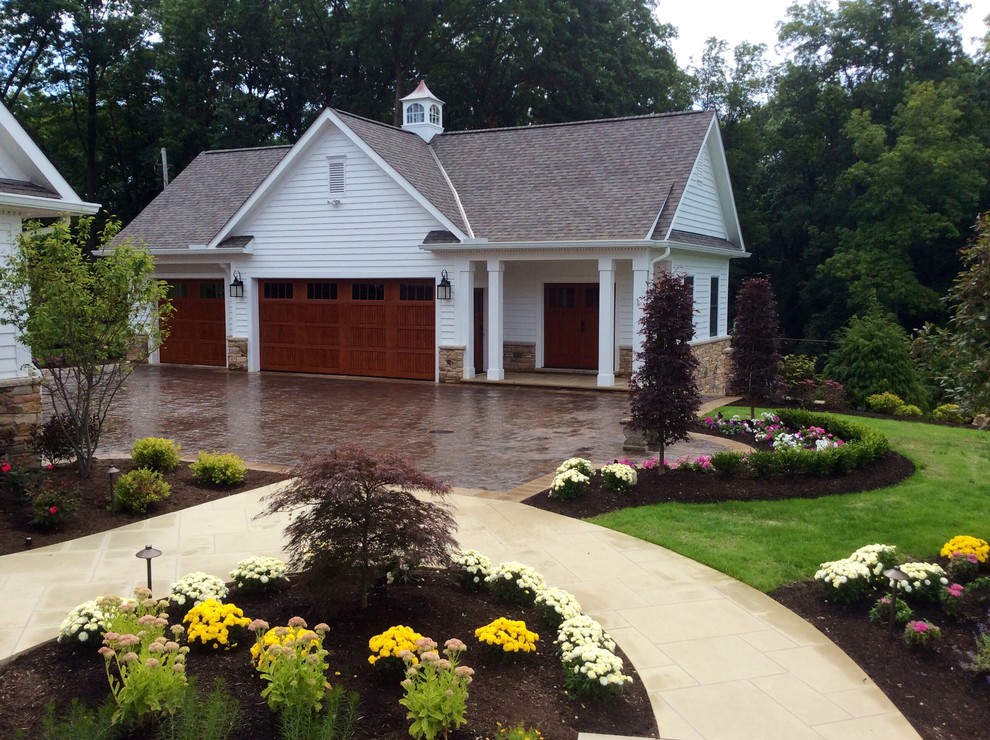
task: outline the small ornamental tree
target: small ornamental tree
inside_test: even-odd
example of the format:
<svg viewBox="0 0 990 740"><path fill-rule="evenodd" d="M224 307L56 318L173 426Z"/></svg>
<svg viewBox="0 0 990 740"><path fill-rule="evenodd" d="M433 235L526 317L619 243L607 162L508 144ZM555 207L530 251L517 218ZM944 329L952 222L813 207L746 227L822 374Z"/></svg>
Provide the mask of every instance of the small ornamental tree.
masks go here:
<svg viewBox="0 0 990 740"><path fill-rule="evenodd" d="M647 289L640 326L643 337L642 351L638 355L640 366L630 379L631 425L645 435L650 444L656 445L662 461L666 445L687 437L689 426L696 418L701 402L695 376L697 361L689 344L694 335L692 291L683 277L662 271Z"/></svg>
<svg viewBox="0 0 990 740"><path fill-rule="evenodd" d="M292 519L285 530L292 567L306 571L304 579L325 598L330 598L341 585L356 586L360 608L367 608L369 593L375 582L404 565L450 565L456 523L443 499L451 491L449 486L425 474L397 455L374 455L357 446L341 443L322 455L310 458L296 470L292 484L266 496L267 507L259 516L285 512L292 512ZM438 500L424 500L424 493Z"/></svg>
<svg viewBox="0 0 990 740"><path fill-rule="evenodd" d="M863 317L853 316L847 325L836 333L836 348L831 351L823 371L826 377L843 384L853 406L864 407L868 396L890 391L900 397L905 403L923 408L927 406L927 398L912 361L908 335L880 306L876 306Z"/></svg>
<svg viewBox="0 0 990 740"><path fill-rule="evenodd" d="M779 398L782 382L780 376L780 325L776 300L770 281L762 277L750 277L743 282L737 294L736 303L736 318L732 334L730 366L729 389L731 393L744 395L751 400L750 418L755 418L755 400L775 403Z"/></svg>
<svg viewBox="0 0 990 740"><path fill-rule="evenodd" d="M120 388L137 364L158 348L165 334L163 327L171 306L165 302L165 283L154 279L154 260L148 251L125 244L107 247L120 228L119 222L109 221L98 236L98 247L106 249L106 255L95 260L86 255L93 219L81 218L73 225L61 220L43 229L39 223L28 223L6 265L0 265L0 322L13 326L21 342L31 349L35 364L42 369L41 383L51 395L56 417L75 454L80 475L88 478L106 416Z"/></svg>

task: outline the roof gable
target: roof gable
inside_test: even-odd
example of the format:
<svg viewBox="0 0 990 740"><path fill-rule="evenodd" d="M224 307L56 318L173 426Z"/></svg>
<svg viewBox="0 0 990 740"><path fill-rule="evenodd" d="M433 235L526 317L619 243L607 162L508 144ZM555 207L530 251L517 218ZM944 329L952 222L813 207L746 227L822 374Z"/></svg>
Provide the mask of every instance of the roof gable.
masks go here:
<svg viewBox="0 0 990 740"><path fill-rule="evenodd" d="M26 215L50 215L62 213L79 214L92 214L98 210L99 204L83 202L8 109L0 102L0 204L22 209Z"/></svg>

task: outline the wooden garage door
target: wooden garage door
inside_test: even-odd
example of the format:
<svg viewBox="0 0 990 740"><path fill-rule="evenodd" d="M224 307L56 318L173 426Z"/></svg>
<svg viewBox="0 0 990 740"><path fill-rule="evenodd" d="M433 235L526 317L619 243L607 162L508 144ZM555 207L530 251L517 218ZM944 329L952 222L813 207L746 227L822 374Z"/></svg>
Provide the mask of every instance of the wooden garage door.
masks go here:
<svg viewBox="0 0 990 740"><path fill-rule="evenodd" d="M435 376L435 325L434 284L430 281L402 280L289 280L285 281L261 281L259 300L260 338L260 361L262 370L276 370L432 380Z"/></svg>
<svg viewBox="0 0 990 740"><path fill-rule="evenodd" d="M168 319L169 335L161 347L159 356L162 363L226 366L226 339L224 285L222 280L171 280L169 284L169 296L174 308Z"/></svg>

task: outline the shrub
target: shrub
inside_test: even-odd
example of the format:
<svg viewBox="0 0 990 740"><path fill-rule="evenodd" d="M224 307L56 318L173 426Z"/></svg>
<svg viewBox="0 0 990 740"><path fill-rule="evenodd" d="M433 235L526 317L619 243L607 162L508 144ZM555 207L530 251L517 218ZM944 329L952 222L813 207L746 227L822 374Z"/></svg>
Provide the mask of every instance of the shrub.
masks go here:
<svg viewBox="0 0 990 740"><path fill-rule="evenodd" d="M45 462L54 465L71 459L75 453L72 441L77 436L75 416L66 413L49 418L46 422L37 427L32 438L32 450ZM90 436L96 434L97 425L95 419L91 419L89 432Z"/></svg>
<svg viewBox="0 0 990 740"><path fill-rule="evenodd" d="M114 486L114 501L115 507L136 513L144 513L149 505L164 500L170 496L171 487L163 478L159 472L141 468L121 474Z"/></svg>
<svg viewBox="0 0 990 740"><path fill-rule="evenodd" d="M549 491L549 495L553 498L560 500L569 500L577 497L583 494L590 485L590 478L575 467L557 474L552 481Z"/></svg>
<svg viewBox="0 0 990 740"><path fill-rule="evenodd" d="M833 409L841 409L845 407L846 403L846 395L844 386L839 382L832 380L825 380L822 385L824 405L828 408Z"/></svg>
<svg viewBox="0 0 990 740"><path fill-rule="evenodd" d="M910 646L917 647L925 647L941 639L942 635L940 628L934 624L926 620L912 620L905 625L903 636L904 641Z"/></svg>
<svg viewBox="0 0 990 740"><path fill-rule="evenodd" d="M601 472L603 479L604 487L609 490L617 492L623 492L627 491L637 484L637 474L634 468L629 465L622 463L612 463L602 467Z"/></svg>
<svg viewBox="0 0 990 740"><path fill-rule="evenodd" d="M922 411L918 406L911 404L898 407L894 412L895 416L912 417L920 417L923 415Z"/></svg>
<svg viewBox="0 0 990 740"><path fill-rule="evenodd" d="M208 453L200 451L196 461L189 466L198 482L221 486L235 485L243 482L247 470L243 461L239 456L229 453Z"/></svg>
<svg viewBox="0 0 990 740"><path fill-rule="evenodd" d="M520 620L510 620L504 617L499 617L490 623L476 629L474 634L481 644L488 646L504 654L527 653L536 652L536 643L539 639L538 634L527 629L525 622Z"/></svg>
<svg viewBox="0 0 990 740"><path fill-rule="evenodd" d="M711 457L711 462L719 476L727 478L733 478L745 473L747 466L746 459L746 455L740 452L724 451L715 453Z"/></svg>
<svg viewBox="0 0 990 740"><path fill-rule="evenodd" d="M932 413L932 418L939 421L961 424L967 424L972 421L972 417L965 413L958 404L949 403L938 406Z"/></svg>
<svg viewBox="0 0 990 740"><path fill-rule="evenodd" d="M967 665L970 670L979 675L983 675L990 674L990 632L980 632L976 637L976 643L975 650L971 653L969 653L970 661Z"/></svg>
<svg viewBox="0 0 990 740"><path fill-rule="evenodd" d="M788 386L791 395L796 395L795 391L799 382L807 380L815 381L815 361L812 356L800 354L789 354L781 357L780 374L782 379Z"/></svg>
<svg viewBox="0 0 990 740"><path fill-rule="evenodd" d="M25 492L27 496L32 513L32 524L40 527L51 528L58 528L77 511L81 503L81 495L77 487L67 486L49 476L44 477L31 479L27 484Z"/></svg>
<svg viewBox="0 0 990 740"><path fill-rule="evenodd" d="M865 315L852 317L847 325L836 333L837 346L829 355L823 372L827 378L842 383L853 406L862 407L868 396L888 391L897 395L908 404L924 406L926 402L925 394L913 365L906 333L894 320L879 309L874 309Z"/></svg>
<svg viewBox="0 0 990 740"><path fill-rule="evenodd" d="M188 624L186 634L187 642L192 645L197 642L215 650L228 650L237 646L239 640L247 635L247 628L251 620L245 617L242 609L232 604L225 604L211 598L196 604L187 612L182 621Z"/></svg>
<svg viewBox="0 0 990 740"><path fill-rule="evenodd" d="M279 589L288 583L287 564L279 558L259 556L253 556L239 562L229 574L238 589L246 593L262 593Z"/></svg>
<svg viewBox="0 0 990 740"><path fill-rule="evenodd" d="M450 492L449 486L425 474L401 457L389 454L374 455L357 447L344 444L333 448L323 456L312 458L295 471L293 483L266 496L267 507L261 515L293 510L294 515L286 530L291 563L298 568L309 565L305 577L318 596L330 597L343 583L357 586L359 604L367 609L369 592L376 578L382 578L397 558L415 565L423 563L450 567L456 524L443 498ZM420 497L424 494L434 497L435 501Z"/></svg>
<svg viewBox="0 0 990 740"><path fill-rule="evenodd" d="M169 472L177 468L180 462L179 453L182 446L169 439L153 437L146 437L135 441L131 454L133 461L140 467L147 468L161 472Z"/></svg>
<svg viewBox="0 0 990 740"><path fill-rule="evenodd" d="M903 400L895 394L890 392L885 392L874 394L867 397L866 402L869 409L877 413L894 414L897 410L905 405Z"/></svg>
<svg viewBox="0 0 990 740"><path fill-rule="evenodd" d="M888 625L890 623L892 607L892 599L890 595L885 595L878 599L868 613L868 618L871 623ZM896 599L893 609L894 624L899 626L906 625L912 618L914 614L913 610L904 599Z"/></svg>
<svg viewBox="0 0 990 740"><path fill-rule="evenodd" d="M736 318L732 334L729 366L728 389L730 393L745 395L750 401L751 407L750 416L756 415L753 406L756 399L774 402L778 401L784 384L780 376L780 325L774 293L770 281L762 277L749 277L744 280L736 295Z"/></svg>

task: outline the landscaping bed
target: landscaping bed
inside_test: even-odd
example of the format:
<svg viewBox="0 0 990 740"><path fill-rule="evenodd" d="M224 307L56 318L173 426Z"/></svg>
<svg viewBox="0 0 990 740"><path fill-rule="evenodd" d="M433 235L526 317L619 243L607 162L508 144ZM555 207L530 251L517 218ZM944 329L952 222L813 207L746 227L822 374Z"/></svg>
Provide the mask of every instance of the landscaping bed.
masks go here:
<svg viewBox="0 0 990 740"><path fill-rule="evenodd" d="M469 646L461 662L477 671L469 690L466 725L450 734L451 740L495 738L500 721L505 728L520 723L539 728L546 740L575 738L578 732L659 737L647 693L627 660L625 672L635 679L616 698L606 701L591 699L570 700L565 696L562 667L554 648L555 630L544 623L535 608L511 604L486 591L469 591L444 572L426 571L416 583L394 584L373 593L367 611L339 605L329 611L314 604L304 589L294 586L270 596L242 596L235 591L228 600L243 609L246 616L266 619L271 625L284 624L294 615L303 616L311 626L323 620L331 627L324 644L329 651L329 681L361 696L358 739L408 738L408 722L398 701L403 692L396 681L384 682L368 662L368 639L393 625L406 624L442 644L447 638L458 637ZM71 647L50 642L23 654L0 670L0 737L12 737L19 728L36 728L46 704L53 702L64 709L74 697L96 706L109 694L103 659L96 652L98 644ZM278 737L272 715L260 693L264 685L251 666L248 649L253 637L228 652L193 650L188 657L188 672L203 690L211 688L216 678L223 678L227 689L241 702L242 716L232 737ZM523 620L540 635L537 653L501 659L483 655L473 631L500 616ZM146 731L128 737L149 737Z"/></svg>
<svg viewBox="0 0 990 740"><path fill-rule="evenodd" d="M124 473L137 468L130 458L120 459L98 459L94 461L92 476L88 479L80 480L75 467L70 465L59 466L51 471L42 471L38 475L49 475L58 486L79 487L81 502L77 510L55 529L30 524L31 512L27 505L10 495L0 496L0 555L24 551L26 538L30 537L32 546L36 548L59 543L184 509L234 494L268 485L285 479L289 476L285 473L249 469L242 484L228 486L218 486L197 482L187 464L182 464L172 472L165 473L164 477L171 487L171 496L151 505L145 514L111 513L108 509L110 487L108 471L112 465Z"/></svg>

